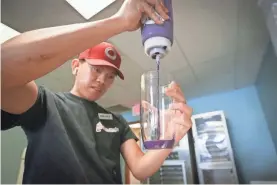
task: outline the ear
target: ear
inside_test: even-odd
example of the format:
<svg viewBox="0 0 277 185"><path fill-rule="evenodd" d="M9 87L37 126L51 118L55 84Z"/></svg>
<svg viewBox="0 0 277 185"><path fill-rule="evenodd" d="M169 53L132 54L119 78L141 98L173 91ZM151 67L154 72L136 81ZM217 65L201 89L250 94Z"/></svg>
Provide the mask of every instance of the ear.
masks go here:
<svg viewBox="0 0 277 185"><path fill-rule="evenodd" d="M80 64L79 59L73 59L71 63L72 73L72 74L76 76L77 75Z"/></svg>

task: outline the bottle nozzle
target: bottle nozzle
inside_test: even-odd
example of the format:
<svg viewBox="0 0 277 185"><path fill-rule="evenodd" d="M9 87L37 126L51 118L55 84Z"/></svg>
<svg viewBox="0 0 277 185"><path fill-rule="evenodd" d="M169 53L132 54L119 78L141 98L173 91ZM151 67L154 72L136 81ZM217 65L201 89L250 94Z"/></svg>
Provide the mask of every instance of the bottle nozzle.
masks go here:
<svg viewBox="0 0 277 185"><path fill-rule="evenodd" d="M148 56L155 60L155 59L158 54L162 57L159 58L164 58L171 49L172 42L168 39L164 37L152 37L148 39L144 42L144 48L145 52L147 55Z"/></svg>
<svg viewBox="0 0 277 185"><path fill-rule="evenodd" d="M149 54L152 59L156 60L157 56L160 60L161 59L166 55L166 53L165 49L161 48L153 48L149 50Z"/></svg>

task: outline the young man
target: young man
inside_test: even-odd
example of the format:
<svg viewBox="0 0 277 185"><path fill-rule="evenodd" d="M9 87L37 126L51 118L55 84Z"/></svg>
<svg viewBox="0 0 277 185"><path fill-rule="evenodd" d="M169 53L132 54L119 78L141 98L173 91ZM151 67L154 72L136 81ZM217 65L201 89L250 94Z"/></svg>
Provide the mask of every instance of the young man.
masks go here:
<svg viewBox="0 0 277 185"><path fill-rule="evenodd" d="M154 12L153 7L164 19L168 19L167 10L159 0L125 0L121 8L114 16L100 21L36 30L24 33L8 41L2 45L2 100L1 105L2 131L16 126L21 126L27 135L28 142L23 183L50 184L116 183L122 183L120 171L120 152L134 175L137 179L145 179L157 171L171 151L170 149L151 151L144 154L136 144L136 138L123 118L110 113L95 103L111 86L116 76L125 79L120 69L121 60L118 52L112 45L103 41L117 34L127 31L133 31L140 27L140 19L144 13L151 17L157 24L163 24ZM52 71L80 52L78 59L72 60L72 72L75 76L75 85L69 93L54 93L43 87L35 85L34 80ZM192 111L187 105L181 90L177 84L173 83L166 93L175 100L170 109L171 115L175 117L170 123L177 129L176 136L177 143L191 127L190 118Z"/></svg>

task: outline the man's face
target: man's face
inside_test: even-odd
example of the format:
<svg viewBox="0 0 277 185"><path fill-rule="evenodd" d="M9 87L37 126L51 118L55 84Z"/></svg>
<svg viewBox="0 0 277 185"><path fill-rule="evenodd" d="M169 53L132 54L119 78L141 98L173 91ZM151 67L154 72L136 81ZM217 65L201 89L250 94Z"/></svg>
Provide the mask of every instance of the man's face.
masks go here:
<svg viewBox="0 0 277 185"><path fill-rule="evenodd" d="M117 76L116 71L114 68L107 66L94 66L85 61L79 61L77 60L72 62L72 67L73 73L76 77L75 82L75 89L80 96L87 99L91 101L95 101L99 99L102 95L104 95L111 86L113 83L116 76Z"/></svg>

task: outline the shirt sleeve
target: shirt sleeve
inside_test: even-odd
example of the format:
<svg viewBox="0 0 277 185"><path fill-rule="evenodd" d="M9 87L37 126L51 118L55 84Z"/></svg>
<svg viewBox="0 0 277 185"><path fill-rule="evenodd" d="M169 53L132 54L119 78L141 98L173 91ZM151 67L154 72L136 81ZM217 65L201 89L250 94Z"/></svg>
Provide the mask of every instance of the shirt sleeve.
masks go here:
<svg viewBox="0 0 277 185"><path fill-rule="evenodd" d="M119 115L118 117L120 121L123 125L123 132L122 130L120 138L121 140L121 144L122 144L126 141L130 139L135 139L136 143L139 140L133 132L130 127L126 120L122 117L124 116Z"/></svg>
<svg viewBox="0 0 277 185"><path fill-rule="evenodd" d="M1 122L1 130L7 130L17 126L20 126L24 128L36 129L37 128L45 121L46 117L46 100L45 89L39 85L38 90L38 94L37 99L33 106L25 112L21 114L12 114L1 109L1 117L2 121Z"/></svg>

